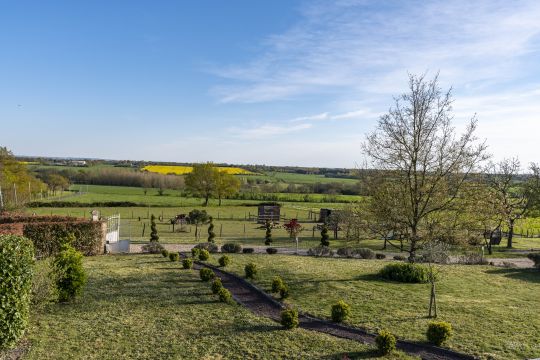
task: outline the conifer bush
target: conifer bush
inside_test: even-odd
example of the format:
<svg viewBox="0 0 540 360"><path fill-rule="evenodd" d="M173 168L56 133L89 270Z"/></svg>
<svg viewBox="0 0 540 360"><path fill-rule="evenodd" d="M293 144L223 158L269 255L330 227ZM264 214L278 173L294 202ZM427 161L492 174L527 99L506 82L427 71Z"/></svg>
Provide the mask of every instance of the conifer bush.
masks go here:
<svg viewBox="0 0 540 360"><path fill-rule="evenodd" d="M74 299L81 294L87 280L87 276L84 270L82 262L83 258L82 254L67 243L62 246L62 250L55 256L53 264L57 278L57 283L56 283L59 295L59 300L62 302L66 302Z"/></svg>
<svg viewBox="0 0 540 360"><path fill-rule="evenodd" d="M342 322L347 318L349 317L350 313L350 305L349 305L342 300L341 300L336 303L337 304L332 305L331 310L331 316L333 321L336 322Z"/></svg>
<svg viewBox="0 0 540 360"><path fill-rule="evenodd" d="M452 327L450 323L443 321L438 321L429 323L426 335L429 342L435 345L440 346L449 339L452 335Z"/></svg>
<svg viewBox="0 0 540 360"><path fill-rule="evenodd" d="M183 269L191 269L193 264L193 260L189 258L186 258L182 260L182 265Z"/></svg>
<svg viewBox="0 0 540 360"><path fill-rule="evenodd" d="M299 323L298 315L298 311L295 309L286 309L281 312L281 325L286 329L292 329L298 327Z"/></svg>
<svg viewBox="0 0 540 360"><path fill-rule="evenodd" d="M222 255L218 260L220 266L225 267L229 265L231 261L230 257L227 255Z"/></svg>
<svg viewBox="0 0 540 360"><path fill-rule="evenodd" d="M200 261L207 261L209 259L210 255L209 251L205 249L201 249L199 253L198 257Z"/></svg>
<svg viewBox="0 0 540 360"><path fill-rule="evenodd" d="M245 271L245 277L249 279L253 279L256 275L258 271L257 267L255 263L249 263L247 264L246 264L244 269Z"/></svg>
<svg viewBox="0 0 540 360"><path fill-rule="evenodd" d="M200 271L200 276L201 280L207 282L215 278L215 274L214 273L211 269L207 268L201 268Z"/></svg>
<svg viewBox="0 0 540 360"><path fill-rule="evenodd" d="M375 340L377 347L379 351L382 355L386 355L391 353L392 352L396 349L396 340L395 336L388 331L384 330L380 330L382 331L379 331L377 336Z"/></svg>

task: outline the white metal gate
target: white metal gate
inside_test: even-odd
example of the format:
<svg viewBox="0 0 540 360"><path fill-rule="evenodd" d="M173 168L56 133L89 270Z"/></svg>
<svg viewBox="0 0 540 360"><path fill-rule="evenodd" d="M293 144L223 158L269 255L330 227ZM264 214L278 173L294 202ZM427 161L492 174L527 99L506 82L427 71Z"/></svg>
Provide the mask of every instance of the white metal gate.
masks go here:
<svg viewBox="0 0 540 360"><path fill-rule="evenodd" d="M107 243L116 243L119 241L120 229L120 214L116 214L107 218L107 228L106 239Z"/></svg>

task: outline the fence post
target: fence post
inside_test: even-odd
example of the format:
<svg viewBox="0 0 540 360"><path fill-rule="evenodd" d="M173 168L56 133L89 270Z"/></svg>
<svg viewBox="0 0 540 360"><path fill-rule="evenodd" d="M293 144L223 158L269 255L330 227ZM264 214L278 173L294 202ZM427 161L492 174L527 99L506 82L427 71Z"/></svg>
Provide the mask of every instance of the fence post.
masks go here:
<svg viewBox="0 0 540 360"><path fill-rule="evenodd" d="M223 224L220 224L220 233L219 237L222 238L222 232Z"/></svg>

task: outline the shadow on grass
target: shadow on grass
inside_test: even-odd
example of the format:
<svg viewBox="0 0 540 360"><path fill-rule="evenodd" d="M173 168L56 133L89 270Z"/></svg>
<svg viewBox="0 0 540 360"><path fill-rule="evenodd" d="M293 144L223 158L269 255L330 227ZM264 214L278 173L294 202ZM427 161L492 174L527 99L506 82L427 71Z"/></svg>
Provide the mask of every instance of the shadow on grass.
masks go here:
<svg viewBox="0 0 540 360"><path fill-rule="evenodd" d="M540 271L537 269L532 269L526 268L528 269L516 268L498 268L500 269L487 270L487 273L493 274L502 275L509 278L536 283L540 283Z"/></svg>
<svg viewBox="0 0 540 360"><path fill-rule="evenodd" d="M329 360L332 359L352 359L350 360L357 359L369 359L374 358L381 357L380 353L376 350L368 350L364 351L343 353L334 354L321 357L319 359Z"/></svg>

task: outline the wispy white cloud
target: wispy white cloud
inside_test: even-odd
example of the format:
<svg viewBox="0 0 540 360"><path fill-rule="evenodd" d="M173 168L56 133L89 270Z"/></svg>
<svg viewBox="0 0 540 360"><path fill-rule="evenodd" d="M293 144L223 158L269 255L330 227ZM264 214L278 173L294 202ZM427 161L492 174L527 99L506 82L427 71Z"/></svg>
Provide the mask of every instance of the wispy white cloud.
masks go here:
<svg viewBox="0 0 540 360"><path fill-rule="evenodd" d="M333 114L326 112L314 115L298 117L290 120L291 122L310 121L340 120L359 119L375 119L381 115L381 113L374 112L369 109L361 109L357 110L341 113Z"/></svg>
<svg viewBox="0 0 540 360"><path fill-rule="evenodd" d="M248 139L252 139L265 138L272 137L278 135L283 135L308 129L312 128L312 124L308 123L304 123L302 124L294 125L294 126L266 124L254 127L248 128L241 128L233 127L228 130L229 134L234 137Z"/></svg>

